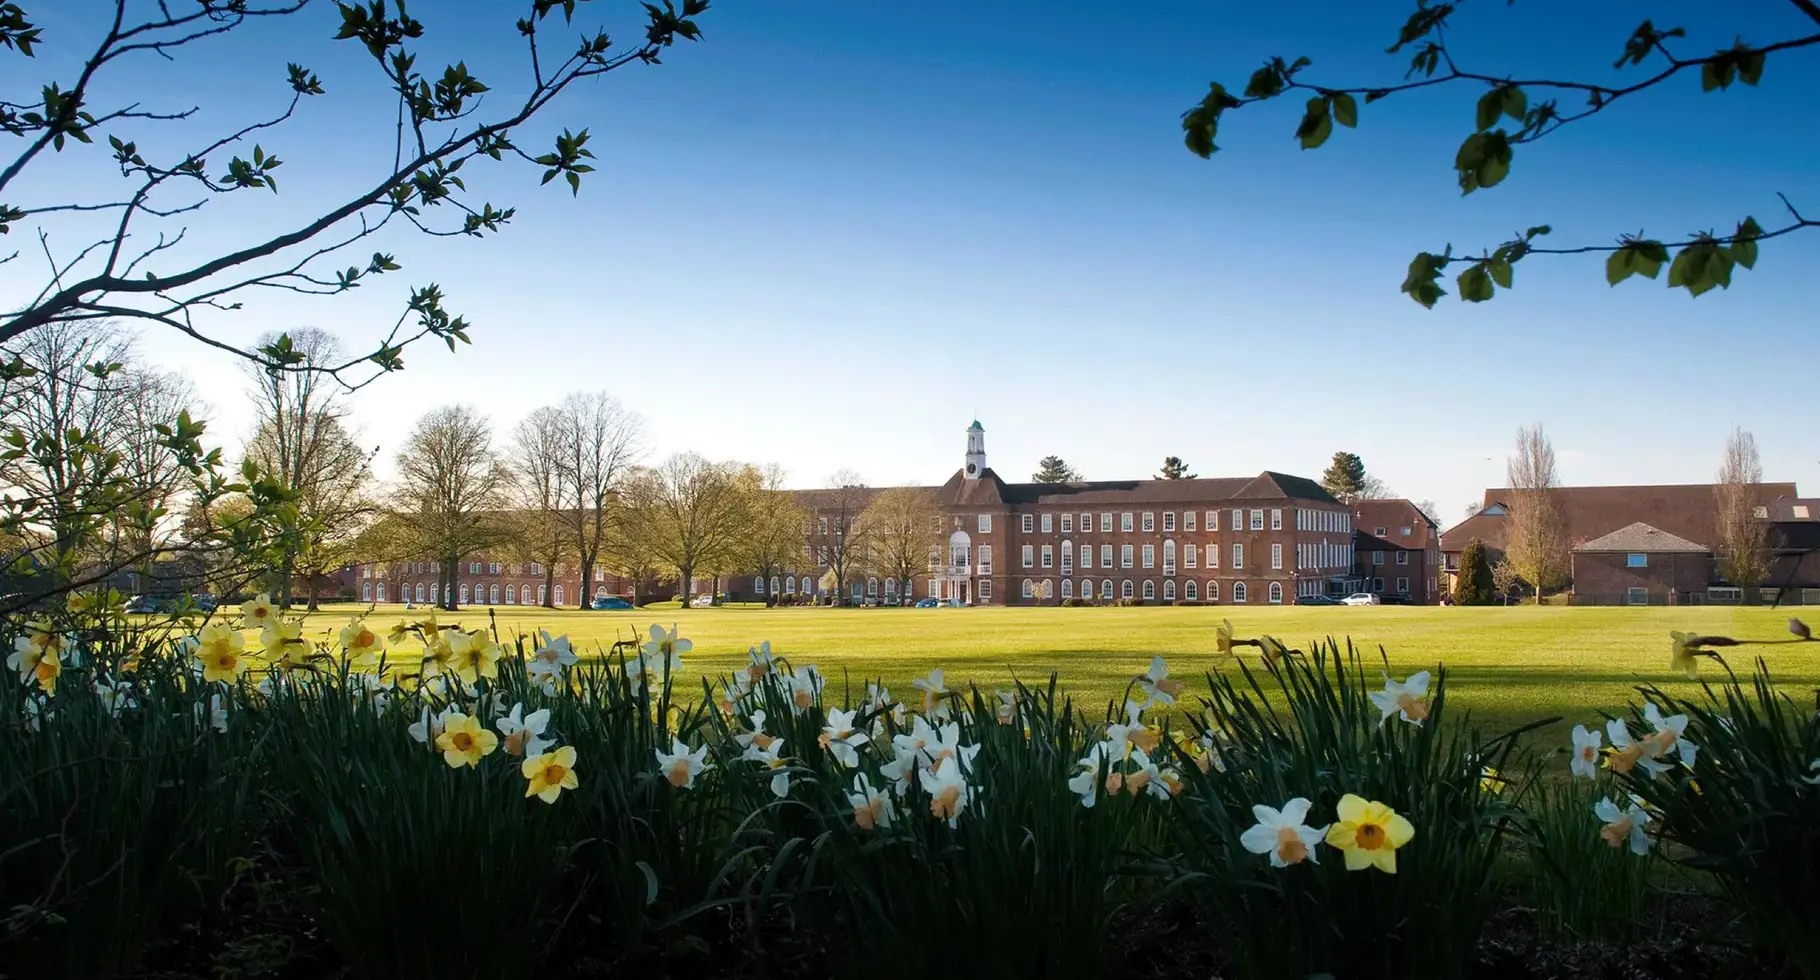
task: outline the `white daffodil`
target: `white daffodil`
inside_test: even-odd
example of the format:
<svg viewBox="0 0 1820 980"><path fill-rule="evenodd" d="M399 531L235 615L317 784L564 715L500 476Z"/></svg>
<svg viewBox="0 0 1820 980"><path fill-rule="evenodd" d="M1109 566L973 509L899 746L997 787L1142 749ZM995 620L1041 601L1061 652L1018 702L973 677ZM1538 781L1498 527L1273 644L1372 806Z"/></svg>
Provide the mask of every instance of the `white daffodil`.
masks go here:
<svg viewBox="0 0 1820 980"><path fill-rule="evenodd" d="M1427 696L1431 677L1430 672L1422 671L1410 676L1406 681L1400 683L1393 681L1386 672L1384 691L1371 693L1369 697L1382 713L1380 725L1395 715L1410 723L1419 724L1428 717L1428 705L1422 699Z"/></svg>
<svg viewBox="0 0 1820 980"><path fill-rule="evenodd" d="M38 695L28 692L24 699L23 709L24 723L28 730L36 732L41 731L41 721L44 709Z"/></svg>
<svg viewBox="0 0 1820 980"><path fill-rule="evenodd" d="M931 813L938 818L945 819L951 828L957 825L959 816L967 807L972 795L971 790L961 772L959 761L953 759L945 759L932 769L924 769L919 774L922 787L931 797Z"/></svg>
<svg viewBox="0 0 1820 980"><path fill-rule="evenodd" d="M995 708L996 719L1000 725L1011 725L1016 718L1017 704L1017 694L1013 691L995 690L995 695L1000 703Z"/></svg>
<svg viewBox="0 0 1820 980"><path fill-rule="evenodd" d="M949 692L944 683L944 672L942 668L936 668L925 678L918 678L912 681L912 686L922 692L922 713L926 716L940 720L947 720L950 716L946 696Z"/></svg>
<svg viewBox="0 0 1820 980"><path fill-rule="evenodd" d="M502 746L508 755L527 758L544 754L555 743L542 737L550 719L550 710L546 708L537 710L526 716L522 714L523 707L521 703L514 706L506 716L497 720L495 726L503 737Z"/></svg>
<svg viewBox="0 0 1820 980"><path fill-rule="evenodd" d="M1601 799L1593 806L1593 813L1604 825L1599 832L1602 839L1613 848L1624 846L1627 840L1633 854L1641 856L1647 854L1653 842L1649 837L1645 829L1650 819L1648 813L1634 802L1622 811L1611 799Z"/></svg>
<svg viewBox="0 0 1820 980"><path fill-rule="evenodd" d="M1683 714L1664 717L1654 703L1646 703L1644 707L1645 720L1654 730L1651 735L1639 740L1644 749L1641 763L1654 774L1659 775L1671 767L1655 761L1667 756L1677 755L1682 763L1692 768L1698 746L1684 737L1689 718Z"/></svg>
<svg viewBox="0 0 1820 980"><path fill-rule="evenodd" d="M1085 756L1078 760L1075 774L1067 782L1068 789L1080 797L1082 806L1091 809L1095 804L1103 782L1101 769L1105 768L1108 755L1108 743L1100 743L1093 746Z"/></svg>
<svg viewBox="0 0 1820 980"><path fill-rule="evenodd" d="M1602 745L1602 737L1599 731L1588 729L1581 725L1576 725L1572 732L1573 756L1570 762L1570 769L1573 775L1593 779L1597 779L1597 767Z"/></svg>
<svg viewBox="0 0 1820 980"><path fill-rule="evenodd" d="M691 789L697 775L712 768L712 764L705 761L708 749L705 745L693 752L679 739L673 739L672 752L666 753L661 749L655 749L659 773L673 786L680 789Z"/></svg>
<svg viewBox="0 0 1820 980"><path fill-rule="evenodd" d="M1308 860L1318 863L1317 844L1323 840L1328 827L1312 828L1306 825L1306 817L1312 805L1309 799L1298 797L1290 800L1279 810L1261 804L1253 806L1253 814L1258 822L1241 835L1240 844L1254 854L1267 854L1272 867L1283 868Z"/></svg>
<svg viewBox="0 0 1820 980"><path fill-rule="evenodd" d="M750 731L734 732L735 742L744 750L755 747L762 751L768 748L776 738L763 730L767 720L767 713L760 709L752 712L750 719Z"/></svg>
<svg viewBox="0 0 1820 980"><path fill-rule="evenodd" d="M892 740L895 747L900 753L907 752L920 759L930 745L938 741L939 736L935 728L921 715L911 717L911 728L909 732L901 732L895 735Z"/></svg>
<svg viewBox="0 0 1820 980"><path fill-rule="evenodd" d="M1141 718L1145 705L1135 701L1127 701L1125 707L1127 721L1122 724L1112 724L1107 727L1107 737L1114 760L1124 760L1134 751L1153 752L1161 741L1161 730L1145 726Z"/></svg>
<svg viewBox="0 0 1820 980"><path fill-rule="evenodd" d="M857 766L859 762L858 748L870 742L869 735L854 729L853 722L858 713L858 709L844 711L831 708L827 713L827 723L819 739L821 747L832 755L839 764L849 768Z"/></svg>
<svg viewBox="0 0 1820 980"><path fill-rule="evenodd" d="M552 667L561 668L572 666L579 662L579 656L574 652L570 641L566 635L552 637L547 631L539 630L540 641L532 656L533 660Z"/></svg>
<svg viewBox="0 0 1820 980"><path fill-rule="evenodd" d="M981 749L978 745L964 746L960 745L961 726L957 723L951 722L936 729L934 740L925 744L923 751L928 758L927 765L931 767L939 765L943 760L957 760L965 770L971 771L972 764Z"/></svg>
<svg viewBox="0 0 1820 980"><path fill-rule="evenodd" d="M771 772L770 789L780 799L788 796L790 782L789 759L781 756L784 740L780 738L774 740L766 747L762 749L755 745L747 748L741 757L747 760L756 762Z"/></svg>
<svg viewBox="0 0 1820 980"><path fill-rule="evenodd" d="M852 792L846 797L853 808L855 824L862 830L871 830L890 826L896 818L895 802L885 793L872 787L866 773L855 773Z"/></svg>
<svg viewBox="0 0 1820 980"><path fill-rule="evenodd" d="M131 681L109 681L98 675L92 680L92 687L105 710L112 716L118 716L123 710L138 705Z"/></svg>
<svg viewBox="0 0 1820 980"><path fill-rule="evenodd" d="M774 659L769 641L763 641L759 645L748 648L748 663L744 671L744 676L750 685L755 686L774 671Z"/></svg>
<svg viewBox="0 0 1820 980"><path fill-rule="evenodd" d="M905 748L901 744L896 746L894 758L880 767L880 775L892 781L893 789L896 795L902 797L908 792L911 778L918 770L921 753L917 750Z"/></svg>
<svg viewBox="0 0 1820 980"><path fill-rule="evenodd" d="M228 729L228 712L223 697L219 692L210 695L207 723L216 733L226 733ZM200 703L196 706L199 716L203 710Z"/></svg>
<svg viewBox="0 0 1820 980"><path fill-rule="evenodd" d="M676 676L682 669L681 655L690 651L693 647L689 640L679 638L674 624L668 632L654 623L649 629L650 639L642 645L635 682L635 690L642 690L646 677L661 683L666 676Z"/></svg>
<svg viewBox="0 0 1820 980"><path fill-rule="evenodd" d="M1161 771L1143 750L1134 748L1128 760L1133 769L1124 776L1123 785L1126 792L1135 796L1146 792L1159 799L1169 800L1173 791L1173 785L1164 779Z"/></svg>
<svg viewBox="0 0 1820 980"><path fill-rule="evenodd" d="M1615 772L1622 774L1630 772L1641 760L1644 753L1644 746L1639 742L1633 740L1627 727L1622 719L1609 719L1606 728L1607 739L1611 747L1606 758L1606 766Z"/></svg>
<svg viewBox="0 0 1820 980"><path fill-rule="evenodd" d="M447 722L450 718L464 715L461 711L452 705L445 708L433 717L427 704L422 710L421 719L407 727L408 734L416 741L433 747L437 739L443 732Z"/></svg>
<svg viewBox="0 0 1820 980"><path fill-rule="evenodd" d="M729 680L723 680L721 684L722 692L717 702L717 707L723 715L732 716L738 712L742 704L749 699L754 689L745 674L738 674Z"/></svg>
<svg viewBox="0 0 1820 980"><path fill-rule="evenodd" d="M1149 701L1169 705L1176 704L1176 698L1183 690L1182 682L1168 678L1168 669L1163 657L1155 655L1146 673L1137 679L1137 685L1144 693Z"/></svg>
<svg viewBox="0 0 1820 980"><path fill-rule="evenodd" d="M805 713L815 705L825 685L825 678L813 664L797 669L785 681L794 712L799 715Z"/></svg>

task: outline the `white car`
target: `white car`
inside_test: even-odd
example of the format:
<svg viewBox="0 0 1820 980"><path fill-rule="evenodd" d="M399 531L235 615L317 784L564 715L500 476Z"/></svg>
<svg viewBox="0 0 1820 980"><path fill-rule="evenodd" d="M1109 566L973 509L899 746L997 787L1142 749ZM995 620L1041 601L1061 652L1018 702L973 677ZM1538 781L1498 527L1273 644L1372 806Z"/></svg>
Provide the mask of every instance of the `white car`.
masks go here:
<svg viewBox="0 0 1820 980"><path fill-rule="evenodd" d="M1342 600L1343 604L1350 606L1378 605L1382 602L1376 594L1362 592L1349 595Z"/></svg>
<svg viewBox="0 0 1820 980"><path fill-rule="evenodd" d="M714 603L714 595L699 594L690 599L690 606L694 608L704 608L711 607Z"/></svg>

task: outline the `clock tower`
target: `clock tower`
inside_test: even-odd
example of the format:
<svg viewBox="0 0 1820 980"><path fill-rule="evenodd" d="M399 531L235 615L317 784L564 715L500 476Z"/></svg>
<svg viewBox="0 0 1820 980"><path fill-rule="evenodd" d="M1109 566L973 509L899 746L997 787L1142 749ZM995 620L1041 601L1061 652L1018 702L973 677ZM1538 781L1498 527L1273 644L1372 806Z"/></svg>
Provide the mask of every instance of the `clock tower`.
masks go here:
<svg viewBox="0 0 1820 980"><path fill-rule="evenodd" d="M970 481L978 479L986 470L987 462L984 446L984 431L979 421L975 420L967 431L967 451L963 471L965 479Z"/></svg>

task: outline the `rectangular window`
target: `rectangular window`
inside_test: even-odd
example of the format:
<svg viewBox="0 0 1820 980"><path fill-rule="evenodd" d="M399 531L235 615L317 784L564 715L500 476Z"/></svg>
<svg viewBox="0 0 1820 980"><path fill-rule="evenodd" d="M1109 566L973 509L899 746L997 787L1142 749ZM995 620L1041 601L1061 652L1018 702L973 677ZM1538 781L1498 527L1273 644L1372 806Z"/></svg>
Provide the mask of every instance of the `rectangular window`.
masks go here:
<svg viewBox="0 0 1820 980"><path fill-rule="evenodd" d="M1374 565L1383 565L1383 552L1379 551L1375 551L1371 553L1372 555L1371 564Z"/></svg>
<svg viewBox="0 0 1820 980"><path fill-rule="evenodd" d="M1198 567L1198 550L1197 545L1190 543L1185 545L1184 550L1184 563L1186 568L1194 569Z"/></svg>
<svg viewBox="0 0 1820 980"><path fill-rule="evenodd" d="M1091 533L1093 528L1093 515L1090 513L1084 513L1080 515L1079 524L1079 529L1082 534Z"/></svg>
<svg viewBox="0 0 1820 980"><path fill-rule="evenodd" d="M1073 525L1074 517L1072 513L1065 513L1061 515L1061 526L1060 528L1062 533L1071 533L1073 530Z"/></svg>
<svg viewBox="0 0 1820 980"><path fill-rule="evenodd" d="M1630 605L1648 605L1648 592L1647 588L1641 587L1630 587L1627 591L1627 600Z"/></svg>
<svg viewBox="0 0 1820 980"><path fill-rule="evenodd" d="M1243 565L1244 548L1243 544L1235 543L1232 547L1232 569L1243 569Z"/></svg>
<svg viewBox="0 0 1820 980"><path fill-rule="evenodd" d="M1155 531L1155 516L1154 512L1144 512L1142 515L1142 531L1148 533Z"/></svg>
<svg viewBox="0 0 1820 980"><path fill-rule="evenodd" d="M1374 529L1375 536L1382 537L1386 535L1386 528L1382 526L1376 526Z"/></svg>
<svg viewBox="0 0 1820 980"><path fill-rule="evenodd" d="M979 565L978 570L980 574L985 575L990 574L992 570L992 545L980 545L978 549L978 559Z"/></svg>
<svg viewBox="0 0 1820 980"><path fill-rule="evenodd" d="M1113 567L1112 548L1111 544L1102 544L1100 547L1100 567L1104 569L1109 569Z"/></svg>
<svg viewBox="0 0 1820 980"><path fill-rule="evenodd" d="M1121 546L1120 555L1121 567L1128 568L1133 567L1134 549L1132 544L1125 544Z"/></svg>
<svg viewBox="0 0 1820 980"><path fill-rule="evenodd" d="M1209 544L1206 549L1206 556L1207 568L1212 569L1219 569L1221 556L1218 544Z"/></svg>
<svg viewBox="0 0 1820 980"><path fill-rule="evenodd" d="M1083 544L1079 550L1079 561L1081 569L1091 569L1093 566L1093 546L1089 544Z"/></svg>
<svg viewBox="0 0 1820 980"><path fill-rule="evenodd" d="M1396 590L1398 594L1409 594L1409 579L1406 577L1400 577L1396 579Z"/></svg>
<svg viewBox="0 0 1820 980"><path fill-rule="evenodd" d="M1273 543L1271 546L1271 568L1280 570L1283 566L1283 551L1281 543Z"/></svg>
<svg viewBox="0 0 1820 980"><path fill-rule="evenodd" d="M1142 567L1147 569L1155 567L1155 545L1147 543L1142 546Z"/></svg>
<svg viewBox="0 0 1820 980"><path fill-rule="evenodd" d="M1026 534L1030 534L1034 532L1034 516L1030 514L1022 514L1020 520L1022 533Z"/></svg>
<svg viewBox="0 0 1820 980"><path fill-rule="evenodd" d="M1103 512L1100 516L1100 533L1111 533L1113 529L1113 514L1109 512Z"/></svg>
<svg viewBox="0 0 1820 980"><path fill-rule="evenodd" d="M1283 511L1280 509L1272 509L1270 515L1270 529L1274 531L1282 530L1283 525Z"/></svg>
<svg viewBox="0 0 1820 980"><path fill-rule="evenodd" d="M1396 553L1396 564L1401 565L1408 565L1408 552L1404 551L1400 551Z"/></svg>
<svg viewBox="0 0 1820 980"><path fill-rule="evenodd" d="M990 579L983 578L978 581L978 597L982 602L990 600L992 595L992 584Z"/></svg>
<svg viewBox="0 0 1820 980"><path fill-rule="evenodd" d="M978 532L982 534L990 534L992 529L992 517L988 514L982 514L978 516L977 522Z"/></svg>
<svg viewBox="0 0 1820 980"><path fill-rule="evenodd" d="M1250 530L1256 531L1263 530L1264 526L1264 513L1262 509L1255 508L1250 511Z"/></svg>
<svg viewBox="0 0 1820 980"><path fill-rule="evenodd" d="M481 563L477 562L470 562L470 574L476 575L480 574L481 567Z"/></svg>
<svg viewBox="0 0 1820 980"><path fill-rule="evenodd" d="M1027 544L1022 546L1021 553L1021 563L1023 568L1031 568L1034 564L1034 546Z"/></svg>
<svg viewBox="0 0 1820 980"><path fill-rule="evenodd" d="M1041 547L1041 567L1046 569L1053 567L1053 546L1046 544Z"/></svg>
<svg viewBox="0 0 1820 980"><path fill-rule="evenodd" d="M1403 526L1400 530L1400 534L1406 537L1412 535L1412 528L1409 526Z"/></svg>
<svg viewBox="0 0 1820 980"><path fill-rule="evenodd" d="M1636 568L1648 567L1648 558L1647 554L1635 553L1629 553L1626 562L1627 567Z"/></svg>
<svg viewBox="0 0 1820 980"><path fill-rule="evenodd" d="M1210 510L1206 512L1206 530L1209 532L1216 532L1220 530L1219 512L1216 510Z"/></svg>
<svg viewBox="0 0 1820 980"><path fill-rule="evenodd" d="M1230 528L1234 533L1243 530L1245 526L1244 521L1244 511L1235 507L1231 512L1231 519Z"/></svg>
<svg viewBox="0 0 1820 980"><path fill-rule="evenodd" d="M1123 512L1120 516L1120 531L1128 533L1133 530L1133 512Z"/></svg>
<svg viewBox="0 0 1820 980"><path fill-rule="evenodd" d="M1806 520L1810 518L1810 511L1807 505L1800 504L1792 505L1792 517L1799 520Z"/></svg>
<svg viewBox="0 0 1820 980"><path fill-rule="evenodd" d="M1065 576L1073 573L1073 561L1074 553L1072 548L1065 548L1062 550L1060 573Z"/></svg>
<svg viewBox="0 0 1820 980"><path fill-rule="evenodd" d="M1197 516L1198 512L1189 511L1184 513L1183 518L1185 531L1192 532L1197 530Z"/></svg>
<svg viewBox="0 0 1820 980"><path fill-rule="evenodd" d="M489 574L496 575L500 574L501 567L499 562L493 562L489 564Z"/></svg>

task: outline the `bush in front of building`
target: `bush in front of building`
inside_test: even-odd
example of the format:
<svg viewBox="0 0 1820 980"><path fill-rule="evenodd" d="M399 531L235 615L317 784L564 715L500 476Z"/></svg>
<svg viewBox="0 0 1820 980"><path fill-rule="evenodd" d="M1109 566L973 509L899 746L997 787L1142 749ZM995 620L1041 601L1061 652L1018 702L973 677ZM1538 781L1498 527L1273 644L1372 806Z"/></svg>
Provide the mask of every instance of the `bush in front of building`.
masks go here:
<svg viewBox="0 0 1820 980"><path fill-rule="evenodd" d="M1474 537L1463 552L1453 596L1456 605L1490 605L1496 601L1492 570L1483 543Z"/></svg>

